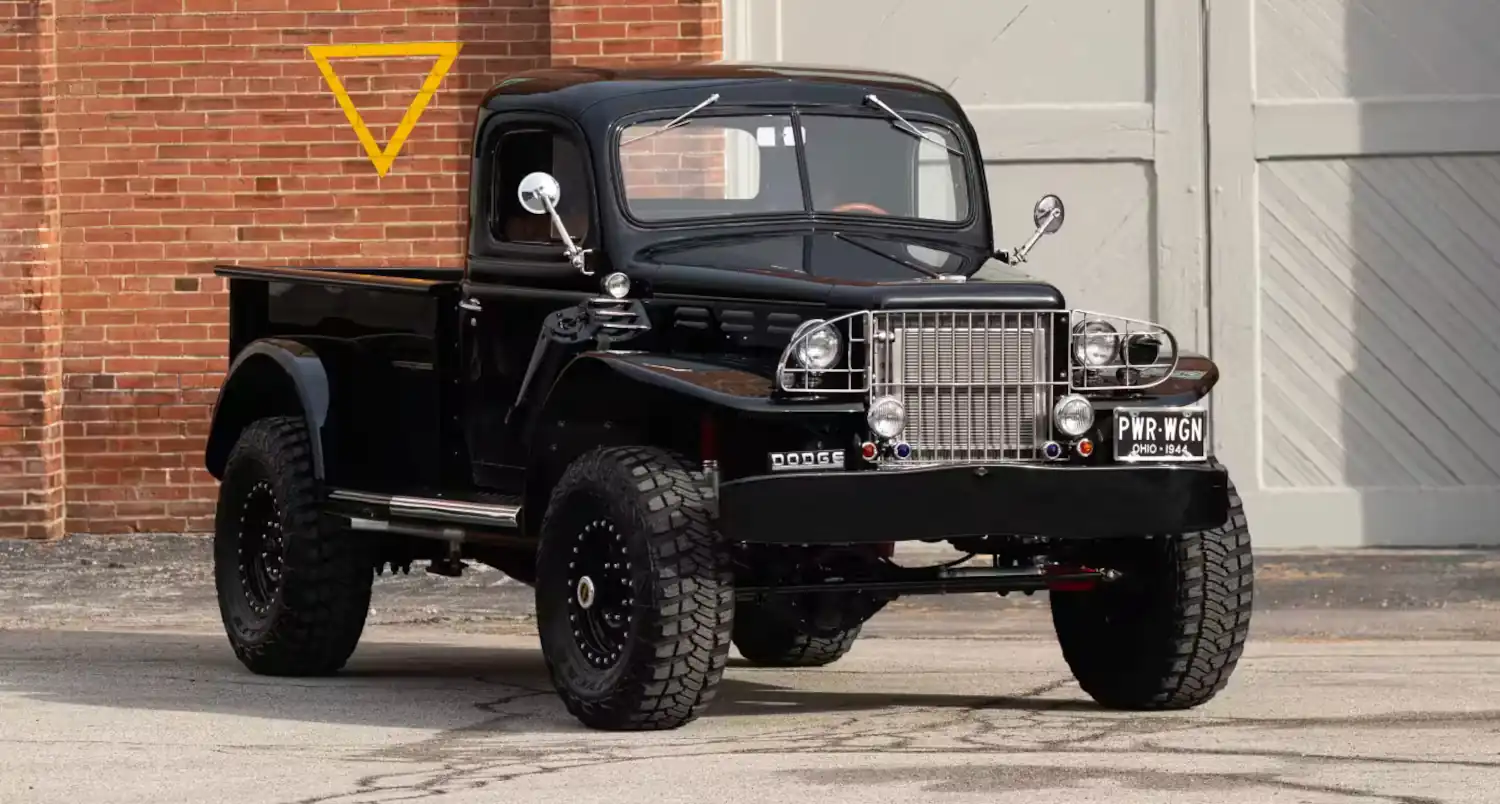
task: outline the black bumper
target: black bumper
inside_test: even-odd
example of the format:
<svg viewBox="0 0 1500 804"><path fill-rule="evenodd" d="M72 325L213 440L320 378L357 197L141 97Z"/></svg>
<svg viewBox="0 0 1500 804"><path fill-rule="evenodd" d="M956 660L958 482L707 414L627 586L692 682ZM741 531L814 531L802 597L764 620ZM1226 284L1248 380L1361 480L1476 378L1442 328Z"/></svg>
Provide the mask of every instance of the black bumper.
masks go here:
<svg viewBox="0 0 1500 804"><path fill-rule="evenodd" d="M810 472L751 477L722 483L718 528L731 540L759 543L826 544L929 540L982 535L1017 535L1083 539L1183 533L1221 526L1228 518L1228 474L1220 464L1197 465L1078 467L1036 465L958 466L889 471Z"/></svg>

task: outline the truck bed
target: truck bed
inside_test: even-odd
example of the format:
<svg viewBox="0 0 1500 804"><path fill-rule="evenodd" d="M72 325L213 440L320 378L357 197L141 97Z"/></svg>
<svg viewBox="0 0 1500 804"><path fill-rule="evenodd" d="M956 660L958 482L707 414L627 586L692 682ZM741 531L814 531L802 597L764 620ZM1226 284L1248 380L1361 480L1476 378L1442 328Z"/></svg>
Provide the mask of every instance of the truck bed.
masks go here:
<svg viewBox="0 0 1500 804"><path fill-rule="evenodd" d="M338 445L328 452L327 475L340 486L376 492L404 493L412 491L412 481L439 488L457 479L443 478L443 452L463 440L447 411L458 403L459 387L443 378L458 377L459 354L456 301L463 269L434 267L352 268L287 266L259 267L221 265L214 272L229 279L229 360L231 365L250 344L267 339L296 343L316 354L327 377L329 410L322 434L325 443ZM402 482L387 475L391 467L401 468Z"/></svg>

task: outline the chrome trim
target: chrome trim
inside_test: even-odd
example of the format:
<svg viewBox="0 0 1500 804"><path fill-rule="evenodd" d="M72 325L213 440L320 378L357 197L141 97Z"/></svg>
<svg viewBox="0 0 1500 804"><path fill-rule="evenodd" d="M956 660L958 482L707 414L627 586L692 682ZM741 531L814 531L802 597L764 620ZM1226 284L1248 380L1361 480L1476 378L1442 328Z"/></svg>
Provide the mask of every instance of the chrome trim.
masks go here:
<svg viewBox="0 0 1500 804"><path fill-rule="evenodd" d="M1152 322L1077 309L1070 312L1068 353L1070 364L1070 388L1075 391L1132 390L1145 390L1160 385L1168 379L1176 369L1180 359L1179 344L1171 331ZM1083 324L1094 321L1110 324L1116 331L1113 336L1116 340L1115 356L1111 361L1099 366L1079 367L1072 357L1082 338L1078 331ZM1161 348L1152 362L1132 363L1125 346L1136 337L1154 337L1161 341ZM1137 375L1133 380L1129 376L1131 371Z"/></svg>
<svg viewBox="0 0 1500 804"><path fill-rule="evenodd" d="M595 297L587 300L587 312L601 327L608 331L643 331L651 329L649 321L643 310L639 308L635 300L629 298L617 299L606 297Z"/></svg>
<svg viewBox="0 0 1500 804"><path fill-rule="evenodd" d="M350 530L362 532L388 533L434 539L454 543L463 542L467 535L461 528L432 526L410 523L394 523L351 516L347 518Z"/></svg>
<svg viewBox="0 0 1500 804"><path fill-rule="evenodd" d="M1181 354L1174 334L1152 322L1082 310L899 309L851 313L818 322L836 327L845 341L845 357L831 369L816 371L799 366L794 355L811 328L804 323L790 338L778 361L776 387L788 395L861 394L867 406L880 396L893 395L907 407L906 428L901 437L912 447L911 457L900 461L877 460L882 468L908 468L935 464L1046 460L1042 449L1055 432L1052 410L1058 398L1074 392L1092 399L1107 392L1148 390L1168 380L1177 369ZM1113 326L1122 345L1142 336L1156 338L1160 347L1152 359L1136 363L1125 348L1104 366L1086 368L1075 365L1072 355L1079 324L1098 320Z"/></svg>
<svg viewBox="0 0 1500 804"><path fill-rule="evenodd" d="M1052 401L1066 392L1066 375L1054 368L1055 329L1066 322L1065 311L997 311L948 309L883 311L871 313L870 399L892 395L904 404L907 414L902 438L912 449L910 457L891 466L908 467L938 464L1043 460L1042 447L1052 437Z"/></svg>
<svg viewBox="0 0 1500 804"><path fill-rule="evenodd" d="M707 459L702 462L702 470L705 481L705 502L710 512L711 517L717 518L719 514L719 506L721 477L718 460Z"/></svg>
<svg viewBox="0 0 1500 804"><path fill-rule="evenodd" d="M495 527L514 528L518 525L521 506L479 503L465 501L380 494L335 488L327 497L333 501L357 503L387 508L390 516Z"/></svg>
<svg viewBox="0 0 1500 804"><path fill-rule="evenodd" d="M831 327L843 338L842 358L831 369L815 370L802 367L794 357L802 342L816 327L803 323L794 333L783 350L777 365L776 387L786 392L804 394L864 394L868 389L868 357L866 349L871 313L862 311L824 320L819 318L817 324Z"/></svg>

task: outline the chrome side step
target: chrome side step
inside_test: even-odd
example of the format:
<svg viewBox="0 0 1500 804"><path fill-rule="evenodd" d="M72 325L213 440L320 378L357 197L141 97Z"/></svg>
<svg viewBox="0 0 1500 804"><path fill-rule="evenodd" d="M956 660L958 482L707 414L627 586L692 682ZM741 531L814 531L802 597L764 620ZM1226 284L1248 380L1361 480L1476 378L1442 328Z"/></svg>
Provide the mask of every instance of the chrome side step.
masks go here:
<svg viewBox="0 0 1500 804"><path fill-rule="evenodd" d="M515 530L519 527L520 505L382 494L335 488L328 495L328 501L367 509L368 516L345 514L351 529L370 532L390 532L458 542L473 537L468 528L480 528L496 530Z"/></svg>

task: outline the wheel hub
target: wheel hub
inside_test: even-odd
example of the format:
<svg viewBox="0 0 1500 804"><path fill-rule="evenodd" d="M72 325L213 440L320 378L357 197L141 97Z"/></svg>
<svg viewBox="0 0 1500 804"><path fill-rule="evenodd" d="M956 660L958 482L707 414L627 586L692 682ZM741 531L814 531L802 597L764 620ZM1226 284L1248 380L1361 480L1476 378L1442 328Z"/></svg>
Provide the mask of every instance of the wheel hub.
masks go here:
<svg viewBox="0 0 1500 804"><path fill-rule="evenodd" d="M629 638L634 600L630 561L623 536L612 522L605 519L596 519L585 524L576 536L568 566L569 612L570 627L576 644L589 664L599 669L606 669L618 662Z"/></svg>
<svg viewBox="0 0 1500 804"><path fill-rule="evenodd" d="M241 509L238 554L238 575L249 609L258 616L264 616L279 593L285 566L285 547L279 507L269 481L262 480L256 483L245 495Z"/></svg>

